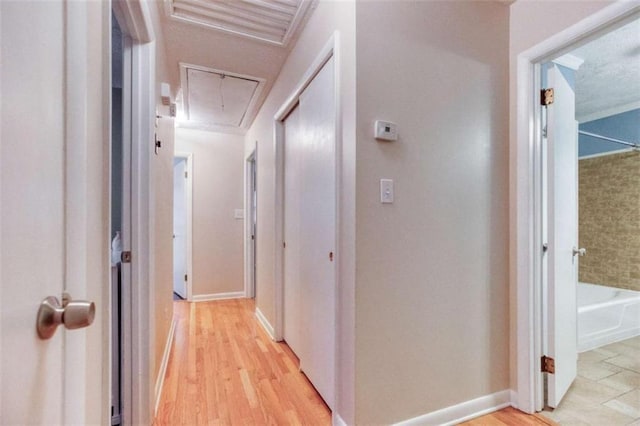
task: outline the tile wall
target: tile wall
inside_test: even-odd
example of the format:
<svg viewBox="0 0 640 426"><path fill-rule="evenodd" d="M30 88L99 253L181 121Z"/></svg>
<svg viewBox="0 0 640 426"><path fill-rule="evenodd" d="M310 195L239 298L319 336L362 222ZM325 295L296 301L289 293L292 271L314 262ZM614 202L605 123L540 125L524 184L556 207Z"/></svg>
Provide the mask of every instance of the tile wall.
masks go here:
<svg viewBox="0 0 640 426"><path fill-rule="evenodd" d="M580 258L579 271L579 282L599 284L640 291L640 152L628 152L579 160L579 246L587 249L587 255Z"/></svg>

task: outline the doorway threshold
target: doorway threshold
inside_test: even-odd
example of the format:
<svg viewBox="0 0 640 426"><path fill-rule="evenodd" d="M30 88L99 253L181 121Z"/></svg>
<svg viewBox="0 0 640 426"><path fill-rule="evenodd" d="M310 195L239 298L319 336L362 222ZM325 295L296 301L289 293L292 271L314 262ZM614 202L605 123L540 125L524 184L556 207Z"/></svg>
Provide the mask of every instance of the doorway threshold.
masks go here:
<svg viewBox="0 0 640 426"><path fill-rule="evenodd" d="M622 425L635 424L640 421L640 336L634 338L611 344L578 354L578 376L563 400L556 409L544 410L541 414L561 424L608 425Z"/></svg>

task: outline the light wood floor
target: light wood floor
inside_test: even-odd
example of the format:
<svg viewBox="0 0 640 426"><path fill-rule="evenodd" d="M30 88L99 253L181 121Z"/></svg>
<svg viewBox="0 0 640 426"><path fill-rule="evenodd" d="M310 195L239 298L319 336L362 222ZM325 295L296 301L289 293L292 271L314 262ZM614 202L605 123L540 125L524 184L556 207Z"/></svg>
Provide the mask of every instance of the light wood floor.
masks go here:
<svg viewBox="0 0 640 426"><path fill-rule="evenodd" d="M331 413L308 380L298 369L298 360L286 344L273 342L254 318L255 305L250 298L224 301L190 303L183 301L174 301L175 317L177 321L174 339L155 425L278 425L301 424L318 426L331 424ZM553 421L536 416L530 416L512 408L506 409L463 423L466 426L543 425L554 425Z"/></svg>
<svg viewBox="0 0 640 426"><path fill-rule="evenodd" d="M540 415L529 415L511 407L509 407L498 411L460 424L460 426L525 426L534 425L555 426L558 424Z"/></svg>
<svg viewBox="0 0 640 426"><path fill-rule="evenodd" d="M255 306L250 298L224 301L191 303L180 301L174 302L175 317L177 321L175 335L155 425L201 425L216 424L251 425L296 424L327 425L331 424L331 413L310 383L298 368L298 360L286 344L273 342L256 321L254 316Z"/></svg>

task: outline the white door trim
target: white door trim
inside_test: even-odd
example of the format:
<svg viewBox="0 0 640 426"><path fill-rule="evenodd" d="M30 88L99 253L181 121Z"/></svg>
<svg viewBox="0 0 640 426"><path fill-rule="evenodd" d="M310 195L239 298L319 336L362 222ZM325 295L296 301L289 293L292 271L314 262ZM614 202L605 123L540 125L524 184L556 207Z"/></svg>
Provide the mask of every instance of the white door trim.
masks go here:
<svg viewBox="0 0 640 426"><path fill-rule="evenodd" d="M190 152L180 152L176 151L173 158L180 158L185 159L185 169L187 174L185 190L186 194L186 218L187 224L186 247L186 273L188 278L186 283L187 301L192 301L193 299L192 291L193 285L193 201L193 168L194 154Z"/></svg>
<svg viewBox="0 0 640 426"><path fill-rule="evenodd" d="M541 64L609 31L614 27L623 25L638 16L640 5L634 2L620 1L606 7L574 25L518 55L515 72L510 78L516 83L516 120L515 125L516 137L512 148L515 153L509 165L514 172L512 178L515 186L511 205L515 212L511 219L511 228L515 233L515 255L511 261L515 272L516 308L516 330L512 336L516 339L516 367L517 379L515 405L521 410L531 413L541 410L543 402L543 385L540 364L542 338L541 261L542 243L539 232L542 218L540 168L540 112L539 103L540 75L539 68Z"/></svg>
<svg viewBox="0 0 640 426"><path fill-rule="evenodd" d="M245 277L244 282L244 295L248 298L256 298L256 276L254 268L256 259L254 246L257 241L257 235L254 234L252 219L254 213L252 209L253 204L252 195L254 188L254 183L257 187L257 182L252 173L252 167L251 163L254 163L253 173L257 173L257 142L245 161L245 192L244 247L245 251L244 260ZM251 239L251 235L255 235L254 240Z"/></svg>
<svg viewBox="0 0 640 426"><path fill-rule="evenodd" d="M64 333L62 416L64 424L83 424L93 417L91 411L100 406L101 422L110 422L110 371L100 366L110 365L109 300L110 287L109 242L109 216L110 208L108 195L109 187L110 108L111 86L109 77L111 73L109 41L111 32L102 32L98 38L92 24L110 29L110 5L95 6L82 2L66 3L64 33L65 54L64 91L64 232L64 289L75 299L95 300L97 322L85 332ZM88 398L99 399L87 405ZM101 396L93 393L100 388ZM92 48L91 42L101 45ZM99 372L97 377L89 372Z"/></svg>
<svg viewBox="0 0 640 426"><path fill-rule="evenodd" d="M132 263L123 265L123 317L122 414L123 424L151 424L153 419L153 400L151 380L155 373L152 369L150 359L155 339L153 294L149 284L150 264L151 231L149 227L150 199L149 181L150 167L150 144L153 139L156 102L155 77L155 45L152 41L154 36L147 2L132 0L119 0L112 3L114 12L122 30L132 41L125 49L125 66L132 71L125 74L123 93L123 138L130 138L123 141L123 146L130 142L131 150L130 170L124 170L125 175L129 172L131 181L131 199L123 202L129 202L131 216L130 245L123 241L123 249L132 251ZM129 289L125 288L125 277L129 277Z"/></svg>
<svg viewBox="0 0 640 426"><path fill-rule="evenodd" d="M342 116L341 111L342 97L340 89L340 32L335 31L316 57L299 82L296 87L274 116L275 170L275 245L274 249L275 257L274 265L275 291L275 313L274 338L278 341L283 340L284 318L284 251L283 247L284 235L284 120L297 104L301 94L328 61L333 57L335 102L335 168L336 172L335 187L336 200L335 207L335 237L336 247L334 280L335 284L335 308L334 336L335 348L334 383L336 387L339 382L337 375L337 365L340 343L337 337L340 326L340 318L337 312L340 305L338 298L340 283L339 275L341 258L339 249L343 238L339 231L342 220L340 213L341 209L340 197L342 182ZM337 389L334 389L334 395L338 395Z"/></svg>

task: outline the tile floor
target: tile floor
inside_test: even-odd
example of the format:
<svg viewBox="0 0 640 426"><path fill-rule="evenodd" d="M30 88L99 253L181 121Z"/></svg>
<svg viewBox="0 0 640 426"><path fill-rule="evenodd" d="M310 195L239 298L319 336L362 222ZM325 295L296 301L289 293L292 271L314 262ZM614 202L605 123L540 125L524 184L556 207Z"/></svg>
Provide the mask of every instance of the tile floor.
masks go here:
<svg viewBox="0 0 640 426"><path fill-rule="evenodd" d="M605 346L580 354L578 360L578 376L560 405L554 411L545 411L541 413L562 425L581 425L608 426L627 425L640 426L640 336L634 338Z"/></svg>

